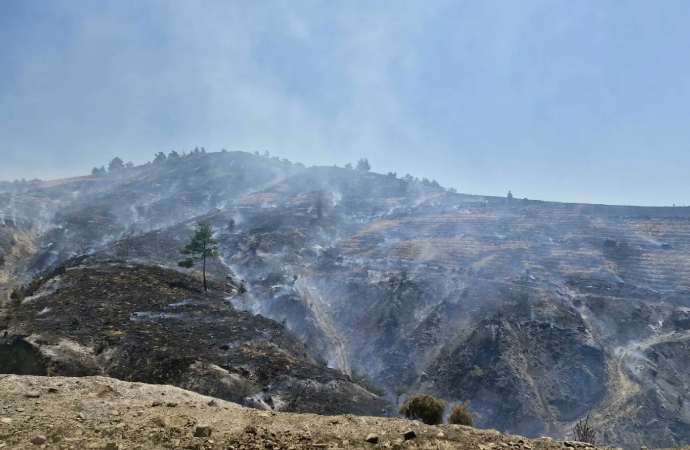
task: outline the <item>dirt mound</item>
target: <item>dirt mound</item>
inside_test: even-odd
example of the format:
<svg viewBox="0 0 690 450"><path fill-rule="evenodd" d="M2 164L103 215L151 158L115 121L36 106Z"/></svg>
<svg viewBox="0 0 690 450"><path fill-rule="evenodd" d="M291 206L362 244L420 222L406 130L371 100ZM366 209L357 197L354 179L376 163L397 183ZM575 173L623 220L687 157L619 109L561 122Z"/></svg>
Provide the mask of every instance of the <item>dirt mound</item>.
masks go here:
<svg viewBox="0 0 690 450"><path fill-rule="evenodd" d="M458 425L428 426L415 421L366 417L279 413L255 410L174 387L125 382L103 377L68 378L3 375L0 379L0 448L25 449L43 448L72 449L275 449L362 448L477 449L587 449L589 445L578 443L560 443L548 439L530 440L516 436L504 435L492 430L478 430Z"/></svg>

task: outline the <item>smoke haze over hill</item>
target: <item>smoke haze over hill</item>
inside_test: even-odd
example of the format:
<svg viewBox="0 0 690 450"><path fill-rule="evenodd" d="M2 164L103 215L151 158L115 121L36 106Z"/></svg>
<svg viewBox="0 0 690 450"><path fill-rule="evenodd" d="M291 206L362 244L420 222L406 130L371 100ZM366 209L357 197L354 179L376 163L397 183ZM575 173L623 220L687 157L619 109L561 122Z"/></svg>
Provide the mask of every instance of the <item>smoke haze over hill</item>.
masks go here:
<svg viewBox="0 0 690 450"><path fill-rule="evenodd" d="M688 64L683 55L690 40L687 24L690 8L686 2L650 2L604 3L594 1L454 2L383 1L374 5L357 2L219 2L107 1L103 2L11 0L3 2L0 29L2 42L0 84L0 179L61 177L83 173L117 155L141 164L155 151L185 150L202 145L209 149L265 151L309 164L342 165L365 155L378 170L425 176L469 193L503 195L510 189L521 197L574 202L657 205L687 204L690 192L685 169L690 166L690 132L684 119L690 115L690 87L687 81Z"/></svg>
<svg viewBox="0 0 690 450"><path fill-rule="evenodd" d="M517 441L525 448L594 448L594 443L633 449L690 445L690 126L690 58L690 2L529 0L333 1L4 0L0 7L0 376L15 394L0 393L0 438L0 448L22 444L74 446L53 433L33 437L39 422L24 420L56 393L66 402L69 396L53 383L79 384L78 377L95 377L80 392L155 384L177 387L146 390L201 399L200 394L250 407L242 418L285 427L303 413L315 414L303 432L280 438L301 447L451 448L460 441L489 450ZM169 401L147 402L167 412L136 434L123 427L103 448L120 449L143 432L162 447L225 448L229 442L279 448L275 432L234 426L219 433L184 416L192 406ZM106 432L85 413L66 418L83 437ZM338 434L306 432L310 422L335 425ZM221 404L207 400L197 417L212 417ZM77 397L63 411L85 408ZM141 403L118 397L118 407ZM552 440L586 439L587 445ZM34 382L43 389L23 393Z"/></svg>

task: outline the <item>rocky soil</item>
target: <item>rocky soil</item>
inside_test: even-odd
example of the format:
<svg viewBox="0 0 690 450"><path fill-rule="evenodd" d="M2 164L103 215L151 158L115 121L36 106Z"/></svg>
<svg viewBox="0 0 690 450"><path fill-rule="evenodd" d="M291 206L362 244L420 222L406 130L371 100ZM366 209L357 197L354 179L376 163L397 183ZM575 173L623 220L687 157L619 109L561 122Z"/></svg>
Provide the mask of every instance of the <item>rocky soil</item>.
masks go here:
<svg viewBox="0 0 690 450"><path fill-rule="evenodd" d="M456 425L428 426L415 421L346 415L330 416L268 412L245 408L235 404L170 386L125 382L103 377L87 377L77 378L0 375L0 449L101 449L106 450L143 449L369 449L388 448L509 450L586 449L592 446L574 442L557 442L548 438L534 440Z"/></svg>

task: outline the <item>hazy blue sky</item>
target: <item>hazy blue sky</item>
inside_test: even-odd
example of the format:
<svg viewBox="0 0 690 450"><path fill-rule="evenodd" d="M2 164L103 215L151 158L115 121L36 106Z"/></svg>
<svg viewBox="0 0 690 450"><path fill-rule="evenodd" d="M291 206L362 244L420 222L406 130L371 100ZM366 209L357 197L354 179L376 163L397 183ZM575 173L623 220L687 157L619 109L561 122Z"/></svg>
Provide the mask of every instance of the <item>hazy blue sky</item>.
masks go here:
<svg viewBox="0 0 690 450"><path fill-rule="evenodd" d="M2 0L0 10L0 180L34 176L45 178L81 174L117 155L140 164L157 152L203 146L210 150L263 150L309 164L342 164L367 155L375 170L426 176L465 192L503 195L510 188L519 197L573 201L640 204L690 204L690 1L530 1L526 0L424 1L153 1Z"/></svg>

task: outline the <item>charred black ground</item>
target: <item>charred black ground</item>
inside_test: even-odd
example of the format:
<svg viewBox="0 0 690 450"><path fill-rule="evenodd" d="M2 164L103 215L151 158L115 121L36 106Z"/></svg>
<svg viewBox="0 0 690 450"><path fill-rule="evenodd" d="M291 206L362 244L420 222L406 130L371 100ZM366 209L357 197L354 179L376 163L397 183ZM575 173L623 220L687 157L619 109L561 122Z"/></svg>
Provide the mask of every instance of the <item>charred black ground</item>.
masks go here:
<svg viewBox="0 0 690 450"><path fill-rule="evenodd" d="M261 316L235 310L226 298L236 294L237 287L230 282L214 285L214 292L204 295L197 280L185 274L162 268L112 262L91 266L81 265L63 268L31 285L9 309L3 327L10 337L0 349L0 363L12 373L50 374L71 376L106 375L125 380L181 386L205 394L250 405L294 411L337 413L382 414L386 405L384 401L352 382L346 375L325 366L308 355L301 343L279 324ZM36 361L35 366L23 367L19 361ZM33 355L30 360L20 356L28 354Z"/></svg>

